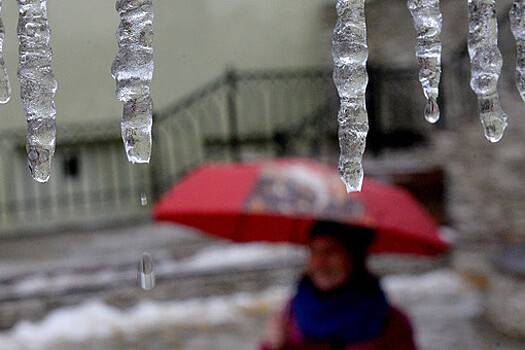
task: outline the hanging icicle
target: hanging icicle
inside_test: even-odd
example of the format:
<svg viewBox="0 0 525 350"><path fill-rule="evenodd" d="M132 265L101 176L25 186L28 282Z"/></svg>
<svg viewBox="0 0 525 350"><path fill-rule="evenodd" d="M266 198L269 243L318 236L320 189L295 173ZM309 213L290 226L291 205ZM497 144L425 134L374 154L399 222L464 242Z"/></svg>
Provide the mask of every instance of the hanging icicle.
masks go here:
<svg viewBox="0 0 525 350"><path fill-rule="evenodd" d="M52 50L50 46L50 30L47 15L47 0L18 0L19 8L18 36L19 44L19 58L18 77L21 89L21 98L28 124L28 132L26 142L26 147L30 171L34 179L39 182L47 182L50 176L52 160L55 150L56 125L55 121L56 115L55 101L54 101L57 85L52 68Z"/></svg>
<svg viewBox="0 0 525 350"><path fill-rule="evenodd" d="M1 17L0 19L0 104L6 104L10 99L11 93L11 89L8 75L6 65L5 67L4 52L5 31ZM2 8L2 0L0 0L0 13Z"/></svg>
<svg viewBox="0 0 525 350"><path fill-rule="evenodd" d="M424 113L425 119L431 123L435 123L439 120L440 114L439 107L437 101L439 93L439 84L441 76L441 58L442 46L440 37L442 28L442 17L439 0L408 0L407 4L413 18L415 28L417 33L416 56L418 58L419 70L419 77L427 102Z"/></svg>
<svg viewBox="0 0 525 350"><path fill-rule="evenodd" d="M340 155L339 168L340 174L348 192L361 191L363 177L362 158L365 150L367 133L369 129L365 95L368 82L368 77L366 67L368 57L367 34L365 18L365 0L338 0L336 6L338 18L333 34L332 51L334 66L334 81L338 91L341 105L338 116L339 128Z"/></svg>
<svg viewBox="0 0 525 350"><path fill-rule="evenodd" d="M516 74L516 86L523 100L525 101L525 0L515 0L509 14L512 32L516 40L517 53Z"/></svg>
<svg viewBox="0 0 525 350"><path fill-rule="evenodd" d="M478 97L481 121L484 129L485 137L491 142L496 142L500 141L507 126L507 116L504 112L501 107L497 90L497 83L500 75L502 64L502 56L497 45L497 21L495 4L495 0L468 0L469 14L469 24L468 49L471 61L471 87Z"/></svg>
<svg viewBox="0 0 525 350"><path fill-rule="evenodd" d="M121 125L121 132L128 160L133 163L148 163L150 159L152 139L151 133L153 105L150 93L150 85L152 78L154 66L153 59L153 9L152 0L116 0L116 7L121 21L117 32L118 46L118 52L112 65L111 72L117 83L116 94L118 99L124 103L124 107Z"/></svg>

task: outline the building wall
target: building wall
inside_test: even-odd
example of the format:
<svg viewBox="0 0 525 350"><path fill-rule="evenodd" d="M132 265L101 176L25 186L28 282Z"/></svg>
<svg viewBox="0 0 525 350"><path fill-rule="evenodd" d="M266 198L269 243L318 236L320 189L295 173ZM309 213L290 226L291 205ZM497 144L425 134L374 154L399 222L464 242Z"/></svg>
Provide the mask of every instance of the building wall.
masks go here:
<svg viewBox="0 0 525 350"><path fill-rule="evenodd" d="M241 68L293 67L318 65L328 62L328 30L322 16L331 0L156 0L156 69L153 92L157 108L161 108L219 75L229 65ZM525 106L515 91L513 80L514 58L514 44L508 25L500 28L501 46L505 59L504 74L500 84L503 105L509 116L510 125L506 137L498 144L489 144L483 137L480 124L476 116L465 112L465 100L469 104L476 99L471 92L467 100L462 98L468 89L468 77L461 77L456 93L449 88L442 93L447 97L447 123L450 129L440 131L433 126L433 147L417 160L424 162L432 161L443 166L449 173L448 192L449 215L463 240L498 240L510 237L525 238L525 151L525 118ZM108 72L116 50L114 34L118 21L112 0L63 0L50 2L50 18L54 33L52 42L55 52L55 68L60 87L57 97L58 119L62 123L117 119L121 112L121 105L114 97L114 83ZM415 33L410 28L405 0L397 0L389 7L383 5L393 0L375 0L368 8L370 16L371 59L376 65L392 66L392 59L398 67L415 66L413 48ZM16 78L16 1L4 2L2 13L7 32L6 57L13 87L13 99L7 106L0 106L1 129L24 126ZM466 3L450 0L441 2L445 12L445 56L466 44ZM59 194L77 186L60 179L59 168L49 186ZM16 185L19 192L28 179L23 152L12 168L27 178ZM511 0L498 1L498 11L505 10ZM1 196L13 190L4 183L0 188ZM167 147L166 157L173 158L176 147ZM11 159L2 159L2 167L9 167ZM58 152L55 166L59 167L62 150ZM117 143L118 157L123 156L121 145ZM175 138L166 144L173 146L180 138ZM413 91L423 100L422 90ZM85 163L94 157L85 153ZM403 24L399 25L400 17L391 13L403 15ZM169 171L175 172L176 164L171 165ZM110 183L116 185L119 179L111 179Z"/></svg>
<svg viewBox="0 0 525 350"><path fill-rule="evenodd" d="M525 105L516 91L514 80L515 60L515 44L507 19L511 0L497 1L497 13L500 20L499 33L499 46L504 58L503 71L498 85L503 108L509 116L509 126L503 140L493 145L484 138L477 110L472 110L471 105L476 105L476 97L469 87L470 73L460 77L457 68L464 64L470 71L470 65L455 58L450 54L466 48L466 38L468 29L467 2L452 0L441 0L444 21L443 38L444 43L443 60L452 64L451 70L445 72L441 95L445 97L446 125L444 129L439 128L442 122L432 128L432 145L428 149L412 151L398 159L400 164L407 159L418 164L436 163L446 169L448 175L447 190L447 203L451 224L458 232L458 240L468 243L493 242L525 239L525 130ZM402 0L392 0L391 6L384 6L385 2L379 0L367 8L370 16L369 36L372 62L386 66L415 66L415 58L407 56L405 52L414 52L414 32L408 27L410 19L406 9L406 2ZM396 162L396 156L388 154L383 157L391 162ZM421 88L412 91L423 99Z"/></svg>
<svg viewBox="0 0 525 350"><path fill-rule="evenodd" d="M155 72L152 90L156 108L161 108L209 81L223 72L226 66L242 68L295 67L318 65L326 60L327 52L321 49L320 28L322 24L321 10L328 0L155 0ZM122 106L114 97L115 84L109 73L111 63L116 52L115 32L118 25L118 17L114 9L115 1L107 0L51 0L49 4L49 19L53 31L52 44L55 59L54 66L59 85L56 101L59 123L84 123L94 120L120 118ZM2 16L6 29L6 60L13 89L13 98L8 105L0 106L1 129L24 126L25 118L21 110L19 95L19 86L16 80L17 54L18 50L16 40L17 9L16 1L4 1L2 8Z"/></svg>
<svg viewBox="0 0 525 350"><path fill-rule="evenodd" d="M468 241L490 241L525 240L525 127L525 105L514 86L514 74L515 60L514 43L509 29L506 25L500 29L501 42L500 47L504 56L504 71L499 83L499 89L502 106L508 117L509 127L500 143L492 144L484 138L481 124L476 114L474 120L457 123L453 129L442 134L436 134L436 150L441 162L449 172L450 182L449 200L450 212L454 223L461 233L461 238Z"/></svg>
<svg viewBox="0 0 525 350"><path fill-rule="evenodd" d="M332 86L329 72L323 69L302 70L265 70L257 73L238 71L229 80L222 79L211 88L199 91L168 112L159 115L153 129L153 151L150 165L132 165L127 161L118 131L118 122L107 123L88 130L84 127L74 126L59 129L60 137L53 163L53 169L50 180L44 184L37 183L29 175L23 141L23 133L15 133L2 140L6 145L0 153L0 236L34 228L44 231L70 225L120 221L138 214L149 215L151 207L139 205L141 194L145 193L149 198L150 204L171 187L182 175L205 161L225 161L239 154L245 160L261 157L270 157L277 152L285 134L291 132L297 133L323 110L330 98L325 92ZM239 128L235 135L229 119ZM234 139L241 142L238 147L232 148L236 143Z"/></svg>
<svg viewBox="0 0 525 350"><path fill-rule="evenodd" d="M322 11L331 0L154 0L155 20L155 72L152 87L155 107L158 111L214 79L230 67L245 69L290 68L317 66L327 61L328 52L322 44L323 37L320 33L323 22ZM152 167L130 167L125 158L120 138L115 138L113 143L91 143L67 148L59 131L57 149L52 176L48 184L37 184L31 179L26 165L23 134L5 141L0 157L0 230L6 231L11 227L19 229L22 224L37 224L47 215L56 217L62 224L77 220L81 216L111 216L114 212L145 211L139 204L139 185L135 186L136 178L149 183ZM99 121L119 120L123 105L114 98L115 83L109 72L116 50L115 32L119 23L114 0L50 0L48 4L54 54L54 69L59 85L56 100L58 125L83 124ZM4 1L1 15L6 29L5 58L12 84L12 98L8 105L0 105L0 131L25 128L25 119L20 102L19 84L16 78L18 55L16 32L18 13L16 1ZM163 149L157 156L170 158L168 162L161 161L163 175L172 175L190 166L200 145L194 145L191 133L180 129L192 123L187 117L179 120L166 131L172 137L165 137L154 145ZM77 178L63 176L64 157L71 155L78 157L80 172ZM211 119L211 130L223 130L224 119L220 124ZM253 115L251 129L265 120ZM242 104L239 113L245 113Z"/></svg>
<svg viewBox="0 0 525 350"><path fill-rule="evenodd" d="M152 183L150 167L144 166L133 166L126 159L119 139L89 143L63 145L54 157L52 177L46 184L36 183L28 173L24 147L13 148L10 153L2 153L1 160L3 166L9 164L7 171L1 171L2 181L0 181L0 237L26 231L32 233L52 232L53 228L64 228L70 225L110 222L137 215L147 215L150 208L142 205L141 198L143 193L151 199Z"/></svg>

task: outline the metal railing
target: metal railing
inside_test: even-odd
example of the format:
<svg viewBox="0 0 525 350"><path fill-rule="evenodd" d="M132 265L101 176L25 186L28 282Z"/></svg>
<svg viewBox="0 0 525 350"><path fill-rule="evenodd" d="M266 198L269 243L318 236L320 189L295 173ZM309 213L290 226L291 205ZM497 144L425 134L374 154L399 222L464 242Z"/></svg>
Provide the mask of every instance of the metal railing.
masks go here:
<svg viewBox="0 0 525 350"><path fill-rule="evenodd" d="M283 150L279 140L301 125L312 123L312 113L319 119L328 119L329 115L322 115L321 109L326 107L332 92L330 70L321 69L269 71L254 71L238 72L231 70L198 92L158 113L156 117L154 134L155 146L153 168L155 183L154 197L157 197L168 189L184 173L205 161L239 161L294 153L290 148Z"/></svg>

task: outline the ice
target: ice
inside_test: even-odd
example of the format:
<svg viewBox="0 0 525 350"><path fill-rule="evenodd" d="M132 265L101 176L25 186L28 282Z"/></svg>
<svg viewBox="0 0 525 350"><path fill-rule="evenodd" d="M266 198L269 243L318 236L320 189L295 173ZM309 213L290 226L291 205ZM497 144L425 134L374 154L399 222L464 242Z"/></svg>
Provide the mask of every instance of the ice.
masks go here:
<svg viewBox="0 0 525 350"><path fill-rule="evenodd" d="M512 32L516 40L517 50L516 79L516 86L523 100L525 101L525 0L515 0L509 14Z"/></svg>
<svg viewBox="0 0 525 350"><path fill-rule="evenodd" d="M154 66L153 59L153 7L152 0L116 0L116 9L119 13L121 22L117 31L118 52L112 65L111 73L116 82L116 97L124 103L124 107L121 125L121 132L128 160L133 163L149 163L151 152L152 136L151 138L153 104L150 95L150 85L152 78Z"/></svg>
<svg viewBox="0 0 525 350"><path fill-rule="evenodd" d="M415 28L417 33L416 54L420 70L419 77L427 102L424 114L427 121L431 123L435 123L439 120L440 114L439 107L437 103L437 99L439 94L439 84L441 76L441 58L442 46L440 38L442 26L442 17L439 0L408 0L407 4L413 18Z"/></svg>
<svg viewBox="0 0 525 350"><path fill-rule="evenodd" d="M4 55L4 51L5 31L2 20L0 18L0 104L4 104L8 102L11 96L11 89L8 75L7 70L5 64ZM0 0L0 13L2 8L2 0Z"/></svg>
<svg viewBox="0 0 525 350"><path fill-rule="evenodd" d="M336 6L338 18L333 34L332 47L332 53L334 65L334 82L338 91L341 105L338 115L339 129L339 139L341 152L339 164L339 172L348 192L361 191L363 179L362 159L366 145L366 137L369 129L365 98L365 94L368 81L366 66L368 56L367 35L365 17L365 0L338 0Z"/></svg>
<svg viewBox="0 0 525 350"><path fill-rule="evenodd" d="M143 253L142 258L139 264L138 279L140 287L145 290L152 290L155 286L155 276L153 264L153 259L149 253Z"/></svg>
<svg viewBox="0 0 525 350"><path fill-rule="evenodd" d="M39 182L47 182L50 176L52 158L55 152L56 122L55 94L57 89L57 85L52 68L52 50L50 46L50 30L47 17L47 0L18 0L19 8L18 36L19 44L19 58L18 77L21 89L21 98L28 124L28 130L26 142L26 147L30 171L34 179Z"/></svg>
<svg viewBox="0 0 525 350"><path fill-rule="evenodd" d="M148 202L147 194L143 192L142 194L141 192L140 201L142 207L147 206Z"/></svg>
<svg viewBox="0 0 525 350"><path fill-rule="evenodd" d="M481 121L484 129L485 137L492 143L500 141L507 126L507 116L504 112L501 107L497 90L497 85L501 70L502 64L502 56L497 45L497 22L495 0L468 0L469 18L468 49L471 61L471 87L478 97Z"/></svg>

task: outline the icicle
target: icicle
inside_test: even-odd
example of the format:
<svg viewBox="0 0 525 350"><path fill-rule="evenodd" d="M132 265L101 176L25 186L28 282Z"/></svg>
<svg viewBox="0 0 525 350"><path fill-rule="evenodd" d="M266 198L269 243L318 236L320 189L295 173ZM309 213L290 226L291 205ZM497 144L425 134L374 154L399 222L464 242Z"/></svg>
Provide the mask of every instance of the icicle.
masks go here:
<svg viewBox="0 0 525 350"><path fill-rule="evenodd" d="M145 290L152 290L155 286L155 276L153 264L153 259L149 253L143 253L141 260L139 264L138 273L138 281L141 288Z"/></svg>
<svg viewBox="0 0 525 350"><path fill-rule="evenodd" d="M36 181L45 182L49 179L51 168L51 163L55 150L56 125L55 124L56 110L54 101L57 85L52 68L52 50L49 44L50 38L50 30L47 17L47 0L18 0L19 8L18 36L19 44L19 57L18 78L20 82L22 104L27 117L28 127L26 147L30 171Z"/></svg>
<svg viewBox="0 0 525 350"><path fill-rule="evenodd" d="M368 56L367 35L365 17L365 0L338 0L336 5L338 20L333 34L332 51L334 66L334 81L338 91L341 105L338 116L339 128L339 139L341 152L339 164L340 174L348 192L361 191L363 177L362 158L365 150L367 133L369 128L366 106L365 95L368 79L366 64Z"/></svg>
<svg viewBox="0 0 525 350"><path fill-rule="evenodd" d="M501 107L497 90L497 84L501 70L502 64L502 56L497 45L497 20L496 15L495 0L468 0L469 14L469 24L468 49L471 61L471 87L478 97L481 121L484 128L485 137L491 142L496 142L500 141L507 126L507 116L504 112Z"/></svg>
<svg viewBox="0 0 525 350"><path fill-rule="evenodd" d="M517 48L516 82L516 86L523 100L525 101L525 0L515 0L509 14L512 32L516 40Z"/></svg>
<svg viewBox="0 0 525 350"><path fill-rule="evenodd" d="M407 5L412 15L417 33L416 56L418 60L420 70L419 77L427 102L424 115L426 120L431 123L435 123L439 120L440 114L437 100L439 93L439 84L441 76L441 55L442 47L440 38L442 26L442 18L439 0L408 0Z"/></svg>
<svg viewBox="0 0 525 350"><path fill-rule="evenodd" d="M118 52L112 65L111 72L117 83L116 94L118 99L124 102L124 108L121 125L121 132L128 160L133 163L148 163L150 159L152 138L151 137L153 104L150 95L150 85L152 78L154 65L153 60L153 9L152 0L117 0L115 5L121 20L117 33L118 43Z"/></svg>
<svg viewBox="0 0 525 350"><path fill-rule="evenodd" d="M10 99L11 93L11 89L8 75L7 70L5 65L4 54L4 50L3 50L5 38L5 32L2 20L0 18L0 104L6 104ZM2 8L2 0L0 0L0 13Z"/></svg>

